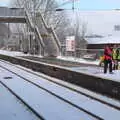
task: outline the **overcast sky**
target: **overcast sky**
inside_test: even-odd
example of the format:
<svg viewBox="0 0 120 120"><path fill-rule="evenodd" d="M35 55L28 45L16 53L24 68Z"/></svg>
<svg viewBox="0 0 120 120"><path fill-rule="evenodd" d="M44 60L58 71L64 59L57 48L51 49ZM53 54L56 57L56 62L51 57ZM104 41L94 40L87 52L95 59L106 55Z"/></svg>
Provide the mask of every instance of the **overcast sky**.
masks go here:
<svg viewBox="0 0 120 120"><path fill-rule="evenodd" d="M11 0L0 0L0 6L8 6L8 5L10 1Z"/></svg>
<svg viewBox="0 0 120 120"><path fill-rule="evenodd" d="M78 9L85 10L103 10L103 9L105 10L108 9L106 10L110 9L114 9L118 8L116 9L120 8L120 0L75 0L73 1L75 1L75 3L74 7ZM67 2L65 1L70 1L68 3L63 6L60 7L65 8L70 8L68 9L72 8L72 2L73 0L60 0L56 0L59 1L60 6L61 4Z"/></svg>
<svg viewBox="0 0 120 120"><path fill-rule="evenodd" d="M120 8L120 0L75 0L73 1L76 1L74 7L78 9L85 10L99 10L100 9L102 10L105 9L103 10L108 9L113 9ZM59 1L59 4L66 3L64 2L69 1L71 2L67 2L69 3L63 6L60 7L67 8L72 8L72 2L73 0L56 0ZM10 0L0 0L0 6L7 6L9 4Z"/></svg>

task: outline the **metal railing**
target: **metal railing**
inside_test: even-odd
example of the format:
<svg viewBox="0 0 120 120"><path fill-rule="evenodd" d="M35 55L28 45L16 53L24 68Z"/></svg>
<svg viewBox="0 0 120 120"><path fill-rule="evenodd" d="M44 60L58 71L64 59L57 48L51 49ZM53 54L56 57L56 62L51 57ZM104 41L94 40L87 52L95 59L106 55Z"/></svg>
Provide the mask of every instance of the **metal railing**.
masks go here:
<svg viewBox="0 0 120 120"><path fill-rule="evenodd" d="M82 58L88 60L100 60L101 56L103 56L104 50L105 49L79 49L81 48L74 50L76 51L66 51L66 50L65 46L63 49L62 47L62 56L65 57L79 58Z"/></svg>
<svg viewBox="0 0 120 120"><path fill-rule="evenodd" d="M12 8L4 7L0 7L0 16L5 17L25 17L25 13L23 8Z"/></svg>

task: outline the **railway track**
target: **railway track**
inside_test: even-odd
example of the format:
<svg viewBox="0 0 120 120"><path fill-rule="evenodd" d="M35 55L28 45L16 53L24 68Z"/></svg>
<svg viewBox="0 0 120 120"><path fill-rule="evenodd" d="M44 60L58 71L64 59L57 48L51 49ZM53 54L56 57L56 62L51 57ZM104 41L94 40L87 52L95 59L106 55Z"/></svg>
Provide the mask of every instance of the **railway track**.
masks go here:
<svg viewBox="0 0 120 120"><path fill-rule="evenodd" d="M72 100L74 99L69 99L63 95L61 95L58 91L58 93L53 89L51 89L51 87L48 88L48 85L50 86L54 86L52 85L56 86L55 89L60 88L64 89L64 91L66 91L70 94L70 92L75 93L70 95L73 95L72 97L81 96L78 98L82 99L93 102L93 101L99 104L102 104L104 108L105 107L106 107L110 109L115 109L115 111L119 112L120 108L120 107L103 101L93 97L89 95L71 88L64 85L61 85L56 82L54 82L49 79L46 80L46 78L36 74L37 73L30 72L30 71L26 69L26 71L24 68L24 71L26 75L27 76L23 76L22 72L20 71L23 71L23 68L19 67L18 66L16 71L16 66L14 66L14 65L7 62L0 61L1 63L0 62L0 67L2 67L2 69L6 70L11 73L17 76L21 79L23 80L21 81L26 81L33 85L39 89L41 89L46 92L58 99L64 102L65 103L69 104L71 106L75 109L76 109L80 112L84 112L83 113L88 115L89 117L93 117L93 119L97 119L99 120L106 119L105 116L106 115L98 114L94 113L94 111L92 112L93 111L88 108L85 108L82 106L76 103L77 102ZM43 78L39 81L43 81L48 84L47 86L46 86L42 83L40 83L34 79L35 80L30 80L31 76L31 74L30 76L31 73L33 78L33 75L38 77L36 77L37 80L39 76L39 78L41 77ZM9 88L5 83L1 81L4 86L8 87L9 90L11 90L11 88ZM25 77L28 76L30 77ZM64 94L63 92L62 94ZM10 68L12 69L9 69Z"/></svg>
<svg viewBox="0 0 120 120"><path fill-rule="evenodd" d="M47 76L42 74L39 74L30 70L31 69L27 69L23 67L17 66L19 69L23 70L27 72L35 75L36 76L41 77L46 80L54 84L64 87L77 93L85 96L90 98L91 99L96 100L102 103L114 108L120 110L120 106L119 105L115 105L108 101L107 100L105 101L97 97L93 96L88 93L88 91L86 92L85 90L85 92L81 90L78 90L73 87L70 87L66 85L51 79ZM16 65L12 64L8 62L4 61L6 63L16 67ZM32 83L36 85L38 84L34 83ZM32 81L27 81L30 82Z"/></svg>
<svg viewBox="0 0 120 120"><path fill-rule="evenodd" d="M4 86L11 94L17 98L17 100L18 100L22 103L20 104L24 104L25 107L29 109L27 110L32 112L32 114L34 114L37 118L37 120L39 119L40 120L45 120L44 117L43 117L39 114L37 113L39 112L37 112L26 102L18 95L11 89L5 84L1 81L0 80L0 84Z"/></svg>
<svg viewBox="0 0 120 120"><path fill-rule="evenodd" d="M31 84L32 85L36 86L37 88L41 89L46 92L58 99L62 101L63 101L63 103L67 104L73 108L71 109L74 109L78 111L78 113L82 113L81 112L84 114L87 114L88 120L92 118L94 120L101 120L103 119L97 116L82 108L81 108L78 106L67 100L63 98L58 95L57 95L50 91L42 87L41 86L34 83L30 81L22 76L19 75L14 72L13 72L6 68L2 66L0 66L1 67L6 70L10 72L12 72L12 74L14 74L20 78L21 79ZM23 100L23 98L22 98L17 94L16 94L14 90L13 90L9 87L2 81L1 82L2 86L3 85L19 99L26 105L27 105L29 109L30 109L39 117L40 117L38 113L37 114L36 110L33 109L35 108L30 107L28 103ZM44 119L42 116L41 119Z"/></svg>

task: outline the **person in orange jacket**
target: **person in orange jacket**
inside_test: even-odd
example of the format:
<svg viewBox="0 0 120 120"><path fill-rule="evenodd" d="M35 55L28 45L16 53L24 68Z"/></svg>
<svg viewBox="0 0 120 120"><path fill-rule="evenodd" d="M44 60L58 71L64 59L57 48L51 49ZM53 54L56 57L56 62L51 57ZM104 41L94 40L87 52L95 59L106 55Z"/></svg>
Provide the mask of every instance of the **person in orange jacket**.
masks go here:
<svg viewBox="0 0 120 120"><path fill-rule="evenodd" d="M109 73L112 74L113 73L112 70L112 50L111 45L106 45L104 51L104 73L107 73L108 66L109 64Z"/></svg>

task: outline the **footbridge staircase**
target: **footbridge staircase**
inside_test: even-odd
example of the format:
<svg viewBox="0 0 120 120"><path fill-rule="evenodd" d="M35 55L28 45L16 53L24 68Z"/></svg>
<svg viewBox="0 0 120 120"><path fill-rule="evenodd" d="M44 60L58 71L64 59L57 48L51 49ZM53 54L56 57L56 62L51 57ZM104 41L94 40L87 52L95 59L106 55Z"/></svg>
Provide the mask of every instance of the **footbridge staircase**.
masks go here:
<svg viewBox="0 0 120 120"><path fill-rule="evenodd" d="M37 45L39 48L37 52L37 53L42 55L45 56L56 56L60 55L61 48L60 41L59 41L57 36L53 28L48 26L45 21L41 13L39 12L36 14L39 15L39 19L38 21L42 22L42 24L46 30L47 34L49 37L48 41L46 43L46 39L44 39L40 32L40 28L37 25L35 21L31 16L31 15L27 9L23 8L12 8L4 7L0 7L0 23L15 23L26 24L29 30L29 33L32 33L32 42L29 42L30 46L33 47L35 47L31 44L35 41L37 41ZM34 48L30 48L33 49L34 52ZM28 52L30 52L29 50Z"/></svg>

